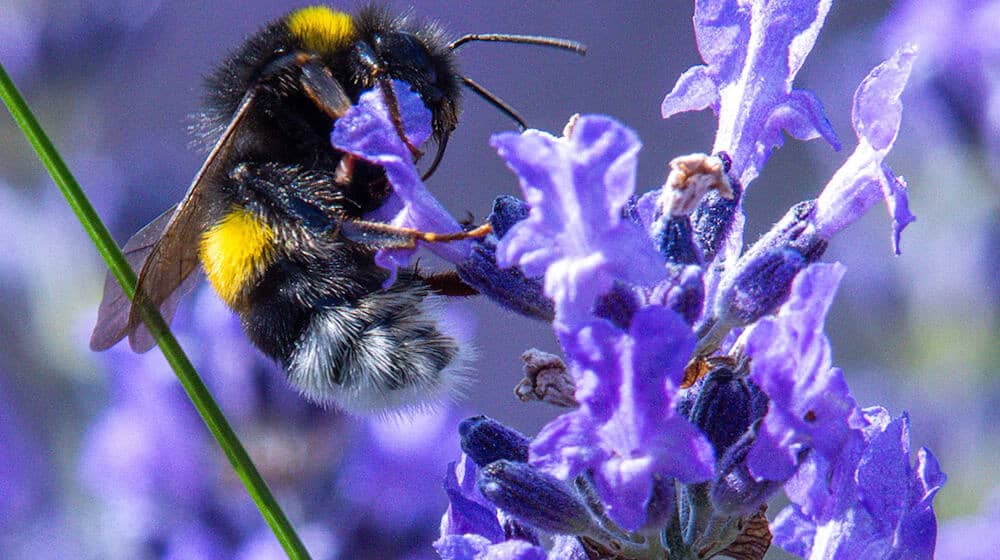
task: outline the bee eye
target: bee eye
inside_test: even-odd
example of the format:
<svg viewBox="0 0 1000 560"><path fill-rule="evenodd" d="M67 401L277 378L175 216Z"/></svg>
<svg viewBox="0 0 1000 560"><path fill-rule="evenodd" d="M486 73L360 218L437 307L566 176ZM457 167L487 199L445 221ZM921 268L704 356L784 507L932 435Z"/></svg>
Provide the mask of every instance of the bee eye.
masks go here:
<svg viewBox="0 0 1000 560"><path fill-rule="evenodd" d="M430 56L422 42L415 36L409 33L390 33L379 38L379 45L384 57L390 60L397 65L412 68L428 84L437 84L437 72L432 63Z"/></svg>

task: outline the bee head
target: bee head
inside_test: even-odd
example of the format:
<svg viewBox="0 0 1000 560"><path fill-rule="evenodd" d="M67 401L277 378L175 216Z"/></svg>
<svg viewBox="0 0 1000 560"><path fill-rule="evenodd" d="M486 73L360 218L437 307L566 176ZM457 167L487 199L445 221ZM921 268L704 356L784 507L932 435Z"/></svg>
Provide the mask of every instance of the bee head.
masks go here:
<svg viewBox="0 0 1000 560"><path fill-rule="evenodd" d="M458 117L461 83L454 56L438 26L431 22L416 21L407 17L395 17L382 9L370 7L360 11L354 18L357 33L350 56L349 71L355 81L359 79L365 89L373 87L378 79L387 78L408 83L432 112L433 132L438 139L455 129Z"/></svg>

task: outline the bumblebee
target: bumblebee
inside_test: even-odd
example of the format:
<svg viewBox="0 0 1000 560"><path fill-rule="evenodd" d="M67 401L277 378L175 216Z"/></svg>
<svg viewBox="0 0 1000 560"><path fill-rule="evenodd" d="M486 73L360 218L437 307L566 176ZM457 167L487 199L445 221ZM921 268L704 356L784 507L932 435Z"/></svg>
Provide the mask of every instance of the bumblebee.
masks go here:
<svg viewBox="0 0 1000 560"><path fill-rule="evenodd" d="M377 412L439 399L461 387L464 341L442 321L438 309L440 296L474 294L454 276L425 277L415 270L402 271L388 289L381 288L389 274L374 263L375 247L345 236L340 226L379 208L391 193L383 169L330 146L332 126L367 90L380 87L398 132L417 160L422 154L405 137L390 81L405 81L430 110L437 153L424 178L436 168L459 117L461 89L467 87L523 125L523 119L494 95L457 71L453 51L468 41L500 41L536 44L583 52L583 47L571 41L529 36L468 35L448 44L436 25L396 16L371 6L353 15L322 6L295 10L249 37L208 79L205 107L197 117L197 130L211 151L180 203L134 234L123 251L139 275L134 305L109 274L90 345L93 350L106 350L127 336L134 351L145 352L155 344L138 315L139 302L159 308L168 322L180 297L192 287L201 268L218 294L239 316L251 343L282 365L292 385L308 399L352 412Z"/></svg>

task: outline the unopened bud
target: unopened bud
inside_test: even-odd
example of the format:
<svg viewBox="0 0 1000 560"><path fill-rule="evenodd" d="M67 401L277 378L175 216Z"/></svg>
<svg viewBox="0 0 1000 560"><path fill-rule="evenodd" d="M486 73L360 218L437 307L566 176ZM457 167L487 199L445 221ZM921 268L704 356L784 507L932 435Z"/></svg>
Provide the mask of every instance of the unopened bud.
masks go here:
<svg viewBox="0 0 1000 560"><path fill-rule="evenodd" d="M459 424L460 444L462 449L477 466L482 467L495 461L503 459L518 462L527 462L529 441L525 436L493 419L485 416L478 416L465 419Z"/></svg>
<svg viewBox="0 0 1000 560"><path fill-rule="evenodd" d="M507 513L540 530L556 534L586 535L600 530L595 520L577 492L558 479L524 463L501 460L490 464L480 471L477 487L481 494Z"/></svg>

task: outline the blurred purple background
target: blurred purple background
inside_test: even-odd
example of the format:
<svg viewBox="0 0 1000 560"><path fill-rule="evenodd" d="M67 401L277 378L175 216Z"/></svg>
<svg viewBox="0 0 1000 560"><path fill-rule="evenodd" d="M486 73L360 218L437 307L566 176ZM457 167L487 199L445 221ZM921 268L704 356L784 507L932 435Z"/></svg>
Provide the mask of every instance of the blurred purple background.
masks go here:
<svg viewBox="0 0 1000 560"><path fill-rule="evenodd" d="M888 162L911 183L911 207L919 219L904 233L902 257L892 257L885 214L874 212L835 239L825 260L840 260L849 267L828 326L836 360L861 403L911 411L914 444L932 448L950 479L936 501L940 519L975 513L995 483L1000 445L993 432L1000 421L1000 192L996 162L1000 144L1000 37L962 22L961 11L998 2L955 2L929 13L932 2L868 2L836 3L796 85L817 92L846 148L838 155L825 144L790 142L775 154L746 200L749 242L796 201L815 196L850 151L850 97L861 78L905 38L923 43L921 58L904 99L903 129ZM0 449L0 557L103 558L278 557L268 535L156 351L139 358L121 348L100 356L85 349L101 292L103 269L94 250L10 119L0 119ZM362 420L311 407L288 390L278 371L256 356L213 295L204 290L187 302L178 333L269 479L318 558L427 558L445 502L440 486L446 462L459 456L454 426L464 415L484 413L531 434L557 411L544 404L518 402L511 391L520 378L520 353L530 347L556 351L549 327L499 310L486 301L457 302L453 311L474 323L479 352L475 384L458 407L413 419ZM202 75L259 25L303 3L248 1L184 2L6 0L0 14L0 57L119 241L179 199L203 157L188 146L187 116L198 108ZM450 33L509 32L571 37L590 45L587 58L517 45L470 45L459 52L462 70L520 110L531 126L557 132L575 112L610 114L637 130L644 143L639 170L640 191L661 184L672 156L709 149L716 125L710 112L660 119L659 104L680 73L699 62L687 3L435 1L413 2L414 13L440 21ZM457 217L485 218L495 195L517 193L517 184L487 143L490 133L512 129L512 123L475 96L466 96L464 115L430 187Z"/></svg>

